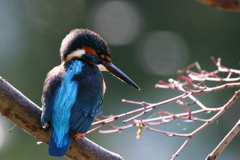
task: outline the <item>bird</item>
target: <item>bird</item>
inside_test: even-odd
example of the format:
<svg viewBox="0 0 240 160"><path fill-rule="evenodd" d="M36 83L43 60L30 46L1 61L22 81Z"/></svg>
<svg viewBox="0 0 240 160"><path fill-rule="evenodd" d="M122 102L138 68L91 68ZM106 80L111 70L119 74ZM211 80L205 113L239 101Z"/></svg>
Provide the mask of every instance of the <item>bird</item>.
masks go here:
<svg viewBox="0 0 240 160"><path fill-rule="evenodd" d="M65 155L73 138L79 137L79 135L84 135L89 129L95 117L102 113L103 103L103 99L106 88L105 82L101 71L107 71L122 81L139 90L138 85L112 63L111 60L110 48L104 39L96 33L87 29L74 29L63 39L60 48L60 54L61 64L49 71L44 82L42 96L41 100L42 104L41 127L46 131L50 131L50 136L48 152L51 156L60 157Z"/></svg>

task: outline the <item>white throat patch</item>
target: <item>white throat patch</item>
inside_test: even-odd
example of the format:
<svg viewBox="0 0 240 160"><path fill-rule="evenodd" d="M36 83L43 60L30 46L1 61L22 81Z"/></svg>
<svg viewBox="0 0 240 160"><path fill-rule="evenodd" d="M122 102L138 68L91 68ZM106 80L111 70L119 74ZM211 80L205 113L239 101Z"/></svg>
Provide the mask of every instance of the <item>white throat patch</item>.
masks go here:
<svg viewBox="0 0 240 160"><path fill-rule="evenodd" d="M70 60L75 57L79 58L83 57L81 56L85 54L85 50L83 49L78 49L78 50L71 52L66 58L65 62L69 61Z"/></svg>
<svg viewBox="0 0 240 160"><path fill-rule="evenodd" d="M101 65L103 64L98 64L97 67L98 67L100 71L109 71L104 67L106 66Z"/></svg>

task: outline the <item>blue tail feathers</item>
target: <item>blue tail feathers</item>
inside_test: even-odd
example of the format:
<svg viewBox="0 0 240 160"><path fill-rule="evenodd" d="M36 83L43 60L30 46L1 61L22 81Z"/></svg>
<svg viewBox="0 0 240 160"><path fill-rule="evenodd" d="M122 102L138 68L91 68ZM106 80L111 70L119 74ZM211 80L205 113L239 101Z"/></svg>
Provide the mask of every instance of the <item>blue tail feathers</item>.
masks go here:
<svg viewBox="0 0 240 160"><path fill-rule="evenodd" d="M56 139L54 137L56 136L52 135L51 136L49 144L49 153L51 156L60 157L65 155L68 149L71 142L71 138L68 137L70 136L66 136L65 140L61 143L60 144L56 142Z"/></svg>

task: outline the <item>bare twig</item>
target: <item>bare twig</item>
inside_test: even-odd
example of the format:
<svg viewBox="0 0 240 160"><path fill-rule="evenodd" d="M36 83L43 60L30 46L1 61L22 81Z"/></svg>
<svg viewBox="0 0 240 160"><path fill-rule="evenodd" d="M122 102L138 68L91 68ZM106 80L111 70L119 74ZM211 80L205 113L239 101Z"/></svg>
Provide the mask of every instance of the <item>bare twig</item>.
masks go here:
<svg viewBox="0 0 240 160"><path fill-rule="evenodd" d="M174 136L185 137L187 138L180 148L176 152L171 158L172 160L176 158L188 143L193 136L205 128L212 123L228 109L236 100L240 95L240 90L238 90L228 102L222 106L214 108L206 106L200 101L198 100L197 95L200 94L214 92L226 89L227 88L233 88L240 87L240 70L232 69L226 67L221 64L221 58L216 59L213 57L210 57L218 69L210 72L201 69L200 65L196 62L192 65L190 65L184 69L180 71L178 71L177 80L169 79L168 83L161 81L155 85L156 88L169 89L176 90L182 92L182 94L164 101L156 103L139 102L127 100L123 100L123 102L138 105L145 106L138 109L125 113L119 115L111 116L105 116L103 120L98 120L92 125L100 125L102 126L129 115L131 117L123 121L123 123L129 122L130 124L123 126L110 126L111 129L103 131L101 129L99 132L104 134L111 133L115 133L130 128L134 127L138 127L137 138L140 138L143 127L147 130L152 131L159 133L165 134L167 136ZM175 120L180 119L202 122L202 124L194 130L189 133L184 134L180 133L175 133L157 129L149 126L161 125ZM185 108L186 112L182 113L173 113L161 110L159 110L147 118L141 118L146 112L154 111L157 107L174 102L175 102ZM198 114L203 113L207 113L209 112L217 112L210 118L206 119L198 118ZM218 86L209 87L205 82L208 81L215 81L225 83ZM193 105L197 105L200 109L192 111L188 108ZM199 73L191 71L191 68L195 66L199 72ZM227 73L226 77L219 76L219 73ZM190 102L185 102L182 100L186 98L190 99ZM187 76L183 75L187 73Z"/></svg>
<svg viewBox="0 0 240 160"><path fill-rule="evenodd" d="M213 151L211 154L210 153L206 159L207 160L215 160L221 153L225 148L231 141L240 131L240 119L232 129L219 144Z"/></svg>
<svg viewBox="0 0 240 160"><path fill-rule="evenodd" d="M177 151L175 154L173 154L170 160L175 160L173 159L177 158L180 153L189 142L190 141L192 137L190 137L192 136L188 137L182 145Z"/></svg>

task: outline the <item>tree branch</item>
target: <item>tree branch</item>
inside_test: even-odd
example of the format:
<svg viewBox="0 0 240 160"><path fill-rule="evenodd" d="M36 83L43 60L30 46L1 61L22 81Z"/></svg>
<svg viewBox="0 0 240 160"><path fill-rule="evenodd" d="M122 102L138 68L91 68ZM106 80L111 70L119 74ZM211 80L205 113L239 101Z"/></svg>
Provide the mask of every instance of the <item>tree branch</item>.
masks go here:
<svg viewBox="0 0 240 160"><path fill-rule="evenodd" d="M204 160L215 160L227 146L232 140L240 131L240 120L239 120L232 129L224 138L219 144L213 151L213 152L209 154L207 158Z"/></svg>
<svg viewBox="0 0 240 160"><path fill-rule="evenodd" d="M195 0L203 3L204 3L204 4L219 8L233 11L240 11L240 0Z"/></svg>
<svg viewBox="0 0 240 160"><path fill-rule="evenodd" d="M42 130L40 126L41 108L32 102L21 93L2 78L0 76L0 113L7 118L24 130L28 132L28 133L44 143L47 144L49 143L49 133ZM99 146L86 138L82 138L73 140L66 155L69 158L75 160L84 160L89 159L94 160L98 159L105 160L123 160L123 158L118 155L107 150ZM47 155L47 150L46 153Z"/></svg>
<svg viewBox="0 0 240 160"><path fill-rule="evenodd" d="M136 138L140 138L143 127L147 130L152 131L163 134L167 136L173 136L184 137L187 139L185 141L177 151L176 153L172 155L171 160L176 159L180 153L186 146L192 137L211 124L225 112L237 99L240 95L240 90L236 91L234 95L223 105L219 107L214 108L211 106L207 106L198 99L196 95L207 93L223 90L227 88L240 87L240 70L232 69L221 65L221 58L216 59L213 57L210 57L218 69L210 72L201 69L200 65L196 62L186 67L185 69L178 71L177 80L171 79L170 78L168 83L161 81L155 85L156 88L177 90L176 91L181 91L180 95L174 97L160 102L154 103L140 102L127 100L123 100L123 102L143 106L143 107L122 114L111 116L104 116L102 120L98 119L91 125L99 125L90 131L98 129L104 125L117 120L124 117L129 116L131 117L122 121L124 123L128 122L132 123L127 125L121 126L116 126L110 125L111 130L100 130L99 133L105 134L114 133L128 129L133 127L137 127L138 129ZM175 120L178 119L202 122L197 128L192 130L187 133L176 133L158 129L153 126L159 125L166 124ZM180 105L184 107L185 111L184 113L177 113L166 111L159 109L156 112L156 108L166 104L173 103L171 102L175 102ZM236 134L239 130L234 130L227 139L223 141L223 145L222 145L212 153L213 157L219 154L233 137L232 133ZM200 118L200 113L207 113L210 112L217 112L209 118ZM216 86L210 86L205 83L210 82L218 82ZM153 111L155 113L148 117L143 117L144 114ZM198 106L201 109L194 109L190 107L194 105ZM193 67L197 68L198 72L192 71ZM223 83L221 86L219 82ZM190 102L187 100L190 99Z"/></svg>

